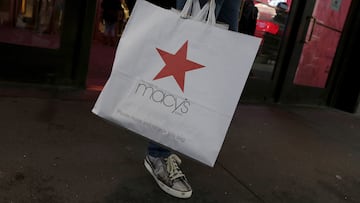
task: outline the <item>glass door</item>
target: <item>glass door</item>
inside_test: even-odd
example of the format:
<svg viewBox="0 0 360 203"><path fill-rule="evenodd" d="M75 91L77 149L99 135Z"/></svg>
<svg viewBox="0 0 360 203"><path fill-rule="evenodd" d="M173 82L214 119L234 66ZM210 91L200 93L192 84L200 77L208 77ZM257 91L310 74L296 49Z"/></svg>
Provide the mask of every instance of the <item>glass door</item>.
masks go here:
<svg viewBox="0 0 360 203"><path fill-rule="evenodd" d="M242 94L241 101L250 102L267 101L274 102L274 93L276 85L277 75L279 71L278 64L282 59L280 55L283 46L288 39L286 32L291 26L291 15L293 12L293 4L298 1L286 0L255 0L254 3L257 10L257 18L255 31L253 35L256 37L261 38L261 44L248 78L246 85ZM242 13L246 12L244 7L241 12ZM242 22L242 16L239 21Z"/></svg>
<svg viewBox="0 0 360 203"><path fill-rule="evenodd" d="M326 85L332 63L347 15L351 0L325 0L317 2L311 18L310 17L311 22L309 26L303 49L294 79L294 84L299 85L321 88L326 88Z"/></svg>
<svg viewBox="0 0 360 203"><path fill-rule="evenodd" d="M95 6L95 1L71 0L0 0L0 52L2 53L0 71L0 82L23 82L72 86L83 86L87 69L89 44L92 33L94 14L92 11Z"/></svg>
<svg viewBox="0 0 360 203"><path fill-rule="evenodd" d="M321 0L316 1L312 0L306 2L305 11L301 30L303 30L298 38L296 42L294 51L292 55L289 70L280 99L282 102L326 105L331 84L328 77L332 72L332 65L337 49L338 45L351 2L351 0Z"/></svg>
<svg viewBox="0 0 360 203"><path fill-rule="evenodd" d="M262 40L256 59L251 71L250 78L255 79L272 80L278 55L280 50L280 46L284 37L285 28L286 28L289 11L290 11L291 1L283 0L264 0L260 1L256 1L255 5L258 10L257 22L254 36L261 38Z"/></svg>

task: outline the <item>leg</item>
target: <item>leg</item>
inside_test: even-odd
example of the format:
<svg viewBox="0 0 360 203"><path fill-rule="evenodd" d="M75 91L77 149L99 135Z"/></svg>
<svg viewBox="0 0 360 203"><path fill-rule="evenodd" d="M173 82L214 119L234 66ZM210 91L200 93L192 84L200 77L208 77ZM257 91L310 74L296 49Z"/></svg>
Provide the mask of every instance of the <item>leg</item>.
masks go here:
<svg viewBox="0 0 360 203"><path fill-rule="evenodd" d="M157 144L152 142L149 142L148 149L148 154L153 157L160 157L165 158L171 155L170 151L168 149L164 148Z"/></svg>
<svg viewBox="0 0 360 203"><path fill-rule="evenodd" d="M238 31L238 25L240 10L241 0L225 0L227 1L222 1L222 6L219 14L218 19L220 22L223 22L229 25L229 30L236 31Z"/></svg>

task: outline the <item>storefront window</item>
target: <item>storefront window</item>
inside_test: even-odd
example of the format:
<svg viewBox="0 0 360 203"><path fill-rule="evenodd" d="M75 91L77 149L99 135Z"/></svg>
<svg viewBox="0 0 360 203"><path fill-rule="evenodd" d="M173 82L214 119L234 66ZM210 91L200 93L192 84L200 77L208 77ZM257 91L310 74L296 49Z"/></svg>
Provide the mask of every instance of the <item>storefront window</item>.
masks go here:
<svg viewBox="0 0 360 203"><path fill-rule="evenodd" d="M27 46L31 46L44 48L55 49L59 48L60 44L60 35L63 22L64 6L65 0L0 0L0 42Z"/></svg>

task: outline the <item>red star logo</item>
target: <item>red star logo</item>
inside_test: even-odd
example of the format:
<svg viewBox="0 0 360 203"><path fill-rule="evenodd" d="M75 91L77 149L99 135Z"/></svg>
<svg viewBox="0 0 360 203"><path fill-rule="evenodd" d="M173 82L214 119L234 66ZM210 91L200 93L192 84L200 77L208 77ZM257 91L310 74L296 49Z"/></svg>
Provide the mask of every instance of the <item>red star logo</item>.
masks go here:
<svg viewBox="0 0 360 203"><path fill-rule="evenodd" d="M156 48L166 65L162 68L162 70L155 76L153 80L155 80L166 77L171 76L173 76L181 89L184 93L185 74L188 70L189 71L205 67L202 65L189 60L188 61L186 57L187 55L187 49L188 41L186 41L178 51L174 54L169 53L160 49Z"/></svg>

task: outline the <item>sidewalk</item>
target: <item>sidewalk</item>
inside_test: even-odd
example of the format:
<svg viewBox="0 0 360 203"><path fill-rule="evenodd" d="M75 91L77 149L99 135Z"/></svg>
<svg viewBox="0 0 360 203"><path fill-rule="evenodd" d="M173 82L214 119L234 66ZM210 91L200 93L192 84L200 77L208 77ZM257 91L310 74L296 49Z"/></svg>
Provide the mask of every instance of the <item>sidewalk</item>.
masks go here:
<svg viewBox="0 0 360 203"><path fill-rule="evenodd" d="M237 110L215 167L211 168L182 156L183 162L182 167L194 189L193 197L185 201L172 198L161 191L142 165L147 143L145 139L126 130L108 123L91 113L98 92L26 90L0 88L0 202L8 203L27 202L55 203L74 202L127 202L131 203L146 202L159 203L163 202L240 203L244 202L255 203L259 202L276 203L307 203L360 202L360 117L355 115L332 109L322 108L240 104Z"/></svg>

